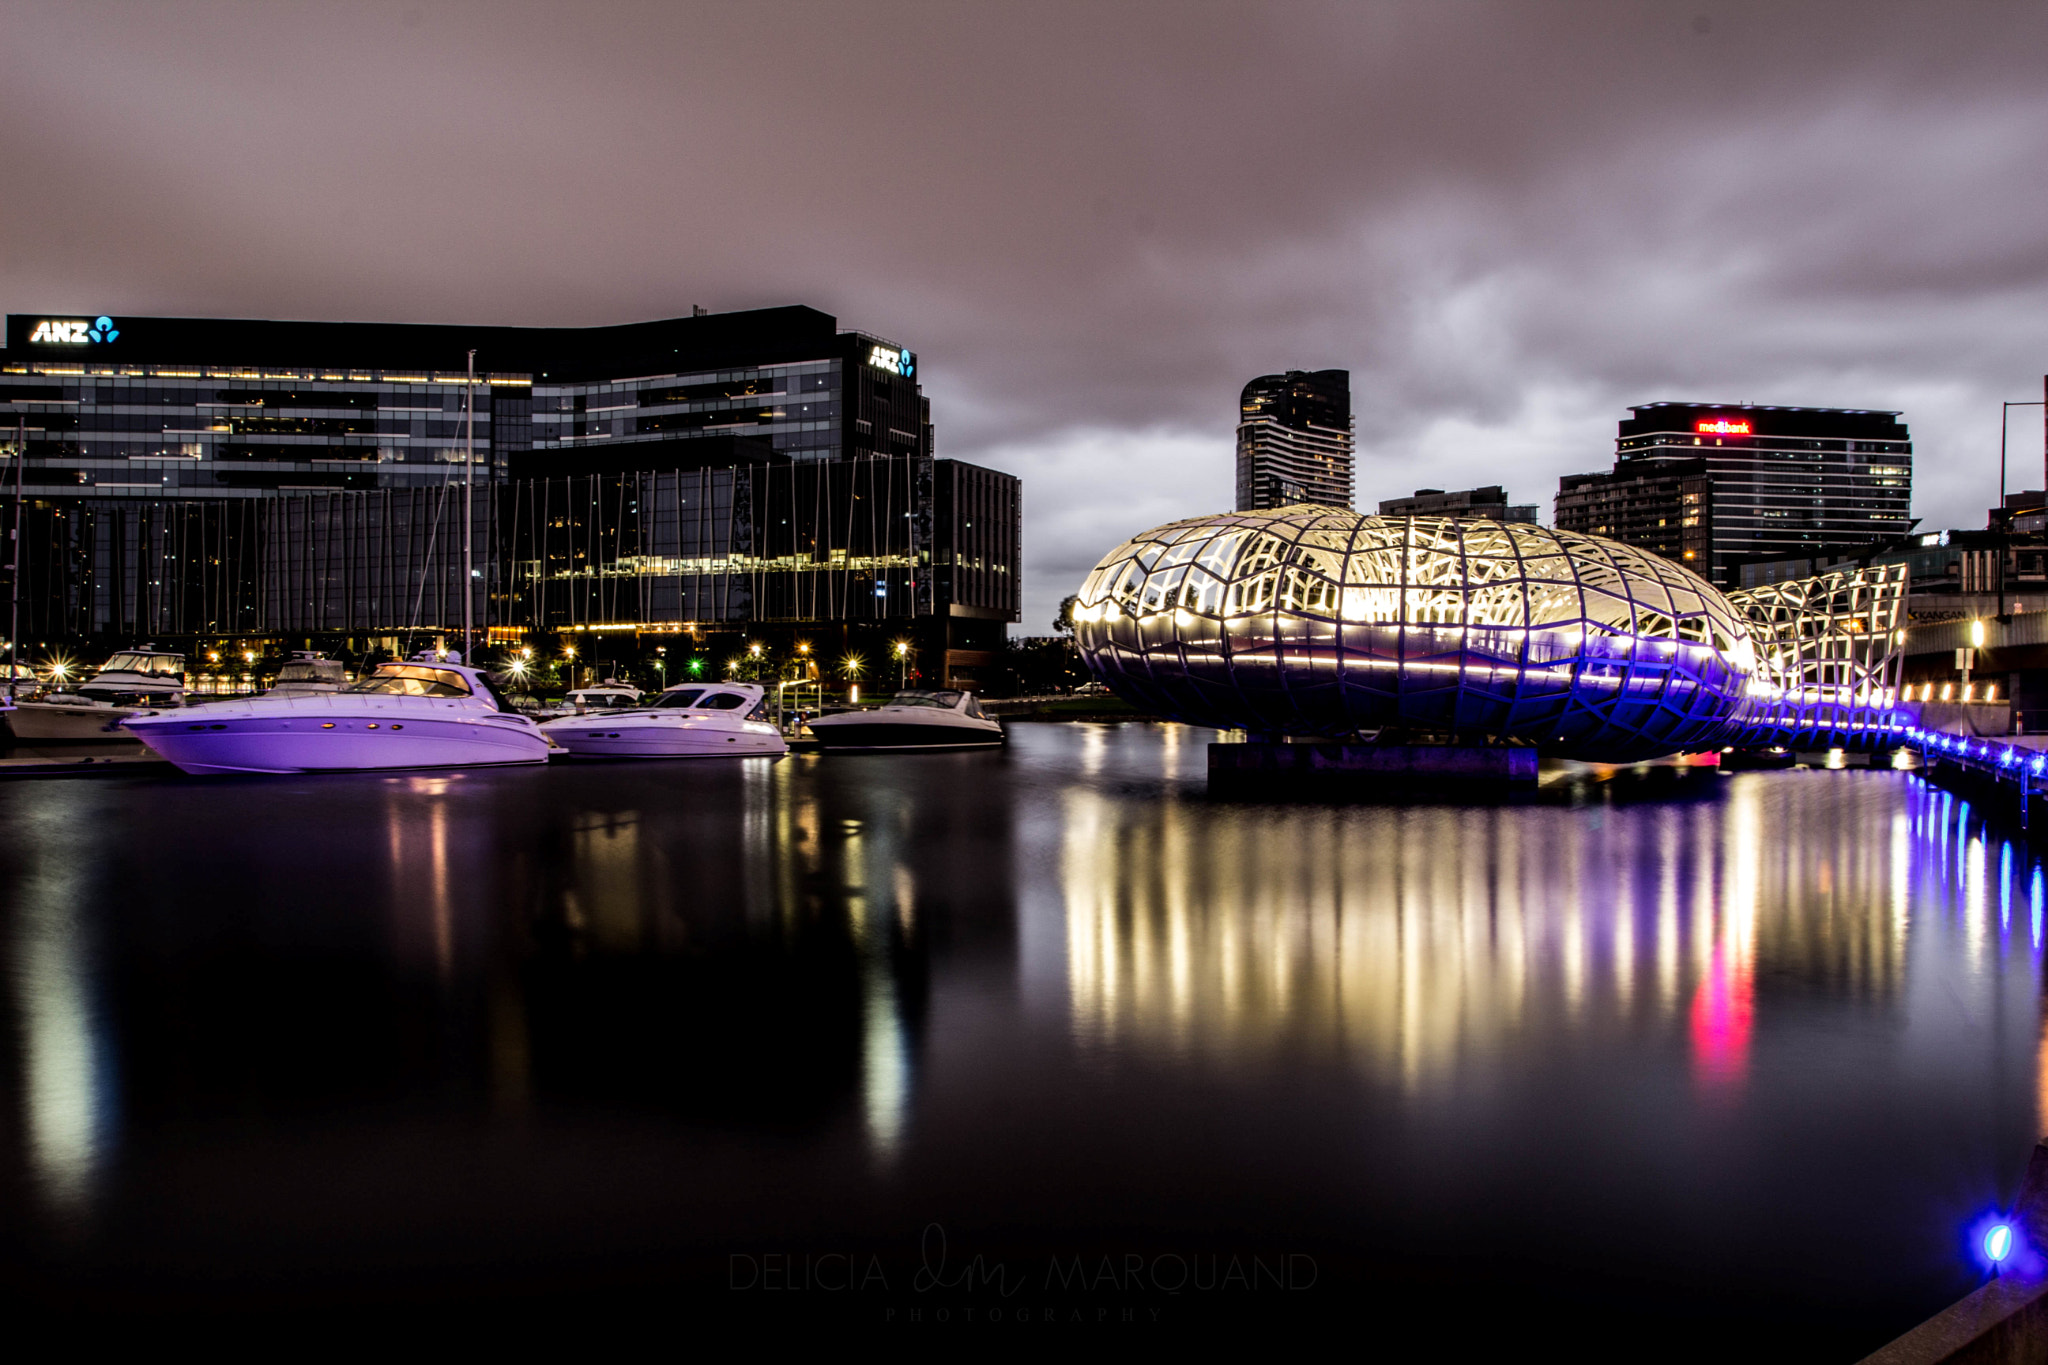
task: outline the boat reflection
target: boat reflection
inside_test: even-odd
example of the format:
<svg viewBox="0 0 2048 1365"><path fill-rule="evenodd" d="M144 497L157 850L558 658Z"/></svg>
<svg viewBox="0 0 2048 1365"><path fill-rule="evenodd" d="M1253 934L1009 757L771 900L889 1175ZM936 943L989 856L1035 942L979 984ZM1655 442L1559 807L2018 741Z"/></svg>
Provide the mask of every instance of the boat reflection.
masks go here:
<svg viewBox="0 0 2048 1365"><path fill-rule="evenodd" d="M97 1182L116 1144L119 1112L115 1048L103 1003L88 905L91 859L79 856L80 831L66 828L74 803L60 799L21 813L35 827L31 844L38 854L12 887L12 970L22 1044L24 1126L30 1174L55 1225L66 1234L80 1232L90 1222Z"/></svg>

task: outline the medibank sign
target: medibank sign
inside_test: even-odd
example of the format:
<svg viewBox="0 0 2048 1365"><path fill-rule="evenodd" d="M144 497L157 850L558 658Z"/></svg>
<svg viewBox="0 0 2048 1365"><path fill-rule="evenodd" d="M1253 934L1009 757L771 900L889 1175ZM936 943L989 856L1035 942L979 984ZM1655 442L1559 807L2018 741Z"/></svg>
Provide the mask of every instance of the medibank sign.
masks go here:
<svg viewBox="0 0 2048 1365"><path fill-rule="evenodd" d="M1701 434L1728 435L1752 435L1752 426L1748 420L1718 418L1714 419L1701 420L1696 423L1696 433Z"/></svg>

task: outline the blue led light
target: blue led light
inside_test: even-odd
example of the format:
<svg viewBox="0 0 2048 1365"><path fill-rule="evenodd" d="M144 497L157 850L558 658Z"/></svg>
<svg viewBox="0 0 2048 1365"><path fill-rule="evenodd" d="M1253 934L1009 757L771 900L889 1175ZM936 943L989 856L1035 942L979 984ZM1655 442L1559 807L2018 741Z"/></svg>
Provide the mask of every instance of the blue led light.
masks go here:
<svg viewBox="0 0 2048 1365"><path fill-rule="evenodd" d="M1983 1244L1986 1257L1995 1264L2004 1262L2011 1254L2013 1242L2012 1228L2007 1224L2000 1223L1993 1226L1986 1235Z"/></svg>

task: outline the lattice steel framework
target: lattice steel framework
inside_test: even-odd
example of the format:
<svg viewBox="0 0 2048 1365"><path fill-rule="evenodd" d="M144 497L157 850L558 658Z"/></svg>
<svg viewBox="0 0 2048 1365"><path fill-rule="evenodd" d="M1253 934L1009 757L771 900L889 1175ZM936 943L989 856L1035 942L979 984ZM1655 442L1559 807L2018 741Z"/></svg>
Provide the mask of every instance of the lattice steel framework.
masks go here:
<svg viewBox="0 0 2048 1365"><path fill-rule="evenodd" d="M1532 525L1434 517L1380 518L1325 507L1297 506L1266 512L1221 514L1174 523L1135 537L1106 556L1085 581L1074 616L1082 654L1095 674L1136 705L1191 722L1268 734L1340 736L1386 728L1537 745L1560 754L1617 762L1721 744L1753 701L1750 685L1757 663L1748 625L1733 604L1694 573L1628 545Z"/></svg>
<svg viewBox="0 0 2048 1365"><path fill-rule="evenodd" d="M1728 594L1728 600L1746 618L1758 657L1758 671L1739 719L1744 727L1730 742L1745 745L1772 744L1801 749L1867 746L1871 736L1891 729L1903 658L1899 629L1907 587L1907 565L1893 564L1841 571Z"/></svg>

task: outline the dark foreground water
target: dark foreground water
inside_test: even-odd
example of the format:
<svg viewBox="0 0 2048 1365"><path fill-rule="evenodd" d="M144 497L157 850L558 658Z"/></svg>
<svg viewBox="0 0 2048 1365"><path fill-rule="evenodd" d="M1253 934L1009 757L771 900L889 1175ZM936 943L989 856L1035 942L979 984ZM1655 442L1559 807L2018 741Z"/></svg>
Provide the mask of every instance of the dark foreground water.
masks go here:
<svg viewBox="0 0 2048 1365"><path fill-rule="evenodd" d="M1422 1341L1447 1359L1494 1339L1582 1358L1794 1353L1850 1361L1978 1283L1964 1231L2013 1188L2042 1119L2041 872L1958 802L1905 773L1815 771L1589 783L1521 804L1272 805L1210 799L1202 778L1206 733L1167 726L1022 725L1007 753L618 766L379 778L31 780L0 785L0 933L8 1030L0 1137L0 1255L15 1310L92 1316L374 1321L434 1312L476 1324L797 1321L992 1340L1024 1332L1091 1336L1224 1321L1349 1328L1359 1349L1402 1359Z"/></svg>

